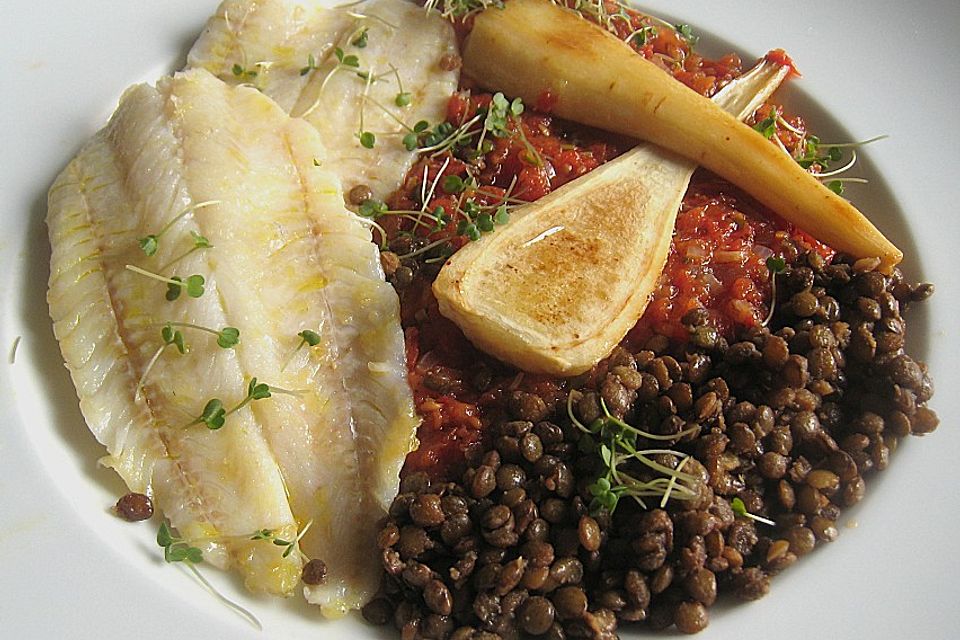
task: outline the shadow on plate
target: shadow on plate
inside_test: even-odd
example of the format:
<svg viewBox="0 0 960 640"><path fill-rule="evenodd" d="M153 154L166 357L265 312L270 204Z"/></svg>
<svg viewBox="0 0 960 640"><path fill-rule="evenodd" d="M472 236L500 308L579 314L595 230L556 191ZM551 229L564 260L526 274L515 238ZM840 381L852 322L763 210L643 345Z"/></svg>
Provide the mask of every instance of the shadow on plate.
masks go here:
<svg viewBox="0 0 960 640"><path fill-rule="evenodd" d="M21 346L22 356L28 359L38 374L37 379L43 395L48 398L53 422L51 428L73 454L77 465L87 479L114 495L122 495L126 490L120 478L113 472L98 466L97 461L106 452L88 429L80 411L76 391L64 363L54 334L45 295L50 271L50 248L45 221L47 205L46 200L46 189L56 177L52 174L31 203L27 231L24 276L20 284L22 305L19 312L24 334ZM23 424L29 425L29 416L23 416Z"/></svg>

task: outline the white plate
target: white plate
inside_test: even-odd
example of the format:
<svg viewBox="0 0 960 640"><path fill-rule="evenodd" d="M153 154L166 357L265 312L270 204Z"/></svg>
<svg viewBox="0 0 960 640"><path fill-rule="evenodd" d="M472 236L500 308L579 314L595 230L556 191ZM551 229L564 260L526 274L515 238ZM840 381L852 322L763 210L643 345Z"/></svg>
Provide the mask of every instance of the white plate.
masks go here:
<svg viewBox="0 0 960 640"><path fill-rule="evenodd" d="M0 57L4 68L0 120L7 129L0 153L0 260L2 312L0 376L0 635L9 638L138 638L287 638L395 637L391 631L374 630L352 620L331 625L296 600L274 603L247 596L226 576L206 570L222 589L256 612L265 625L259 634L211 598L175 566L165 565L153 540L155 524L124 524L106 511L123 489L114 474L95 465L100 449L86 429L52 335L45 300L49 253L44 222L46 190L60 168L106 119L126 86L176 69L217 0L46 0L4 0ZM645 4L652 12L693 25L711 51L738 50L748 59L776 46L787 49L805 76L790 87L789 100L811 116L814 131L854 140L886 132L891 138L866 149L858 172L874 180L869 187L848 192L905 251L908 275L936 281L937 295L911 318L913 352L928 360L940 390L933 403L945 422L930 438L908 440L894 456L890 470L868 481L868 495L861 507L842 516L842 536L774 580L770 596L755 604L715 608L706 638L956 638L960 618L956 532L960 527L960 492L953 485L960 439L952 420L960 411L957 323L960 295L957 274L960 227L957 167L960 60L960 4L953 0L906 3L883 0L829 2L653 0ZM16 338L22 337L13 365L7 359Z"/></svg>

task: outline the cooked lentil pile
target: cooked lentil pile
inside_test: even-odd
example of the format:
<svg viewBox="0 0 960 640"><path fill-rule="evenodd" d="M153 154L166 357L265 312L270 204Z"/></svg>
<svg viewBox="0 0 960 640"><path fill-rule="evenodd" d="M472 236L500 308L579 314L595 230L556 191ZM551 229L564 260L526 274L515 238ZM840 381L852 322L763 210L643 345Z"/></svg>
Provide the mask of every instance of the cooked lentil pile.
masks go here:
<svg viewBox="0 0 960 640"><path fill-rule="evenodd" d="M877 261L836 259L830 265L817 253L795 256L775 279L776 304L768 326L739 330L732 341L722 336L697 309L682 318L690 339L681 342L654 334L636 353L620 348L588 374L571 380L562 394L539 395L516 389L508 399L506 414L490 426L483 445L468 452L467 469L453 482L432 481L424 472L407 474L378 540L385 572L382 594L362 611L368 622L396 625L404 638L615 638L622 623L694 633L708 626L708 609L723 592L750 601L767 594L771 578L823 543L836 539L841 510L862 500L870 473L884 469L902 437L931 433L938 425L937 415L925 405L934 391L926 366L904 353L905 325L900 311L932 294L931 285L909 286L898 271L887 277L876 271ZM624 493L612 504L597 479L609 475L612 438L619 423L631 426L629 441L652 465L630 456L615 468L619 474L661 489L641 502Z"/></svg>

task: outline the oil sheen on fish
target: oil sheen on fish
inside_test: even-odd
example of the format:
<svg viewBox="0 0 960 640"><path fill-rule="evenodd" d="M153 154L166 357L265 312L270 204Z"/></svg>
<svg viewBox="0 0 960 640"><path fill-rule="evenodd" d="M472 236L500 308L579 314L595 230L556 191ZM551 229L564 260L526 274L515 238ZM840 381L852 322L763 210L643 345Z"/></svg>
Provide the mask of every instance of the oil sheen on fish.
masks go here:
<svg viewBox="0 0 960 640"><path fill-rule="evenodd" d="M345 209L338 178L326 168L328 158L316 129L290 116L254 88L228 86L204 70L192 70L160 81L155 89L141 84L127 91L111 121L66 168L50 190L48 217L53 254L48 298L56 334L90 428L107 449L106 463L117 470L132 490L147 492L179 531L217 564L237 566L251 589L286 594L295 590L304 558L321 558L329 568L326 585L308 588L307 597L331 617L360 606L374 594L379 574L373 538L387 495L395 493L399 468L413 441L416 422L406 380L397 296L385 281L365 222ZM168 286L128 267L170 277L204 276L203 295L167 299ZM283 547L250 537L263 528L288 541L309 525L297 552L283 556ZM217 431L195 422L211 399L220 399L227 414ZM182 355L172 343L149 365L165 342L161 331L170 322L189 346ZM225 348L202 328L239 328L239 343ZM272 395L242 404L253 378L270 386ZM153 255L141 249L141 239L157 236Z"/></svg>
<svg viewBox="0 0 960 640"><path fill-rule="evenodd" d="M416 156L402 145L402 139L419 120L433 124L444 121L448 99L458 86L459 70L448 60L458 60L455 36L450 24L407 0L370 0L331 8L321 0L226 0L221 4L188 55L188 67L202 67L231 84L247 83L262 90L292 115L304 118L319 130L330 155L331 167L341 178L345 192L358 185L369 186L375 198L384 199L397 188ZM364 131L374 135L374 148L366 148L359 137Z"/></svg>

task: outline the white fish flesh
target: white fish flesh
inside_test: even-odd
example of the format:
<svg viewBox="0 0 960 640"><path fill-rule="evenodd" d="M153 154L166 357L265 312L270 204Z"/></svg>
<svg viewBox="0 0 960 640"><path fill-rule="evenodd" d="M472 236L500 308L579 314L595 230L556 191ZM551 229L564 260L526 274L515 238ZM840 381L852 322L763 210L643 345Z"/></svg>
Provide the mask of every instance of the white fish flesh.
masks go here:
<svg viewBox="0 0 960 640"><path fill-rule="evenodd" d="M397 297L385 280L366 223L345 209L338 178L325 168L328 158L317 131L302 120L290 118L270 99L248 87L230 87L203 70L192 70L160 81L156 89L141 85L128 90L111 121L63 172L49 192L48 222L53 250L49 299L56 334L90 428L109 452L105 462L117 470L132 490L147 492L182 535L205 549L205 557L222 565L237 565L251 589L289 595L297 586L303 557L323 559L329 570L325 585L307 588L307 597L331 617L359 607L373 595L380 575L373 538L386 501L396 493L399 467L413 444L416 421L406 376ZM242 402L253 377L273 388L272 396L247 403L215 431L193 422L213 397L229 410ZM201 296L166 300L167 285L130 270L126 265L168 276L204 275L206 288ZM171 346L147 369L162 344L161 327L176 322L190 348L183 356ZM283 547L249 537L264 528L289 541L310 524L296 552L283 557ZM216 337L188 325L210 328L237 327L241 338L234 348L219 348ZM157 234L156 254L145 255L137 240Z"/></svg>
<svg viewBox="0 0 960 640"><path fill-rule="evenodd" d="M403 136L421 119L433 125L445 119L447 102L458 86L459 70L440 63L445 56L457 54L456 38L450 23L405 0L371 0L330 9L320 0L227 0L221 4L188 55L188 67L202 67L231 84L247 83L260 89L292 115L302 117L318 129L329 152L330 168L340 176L345 191L362 184L371 188L374 196L382 200L398 188L416 156L402 145ZM361 145L360 132L374 133L375 145L371 150ZM398 107L397 96L402 92L410 104Z"/></svg>

